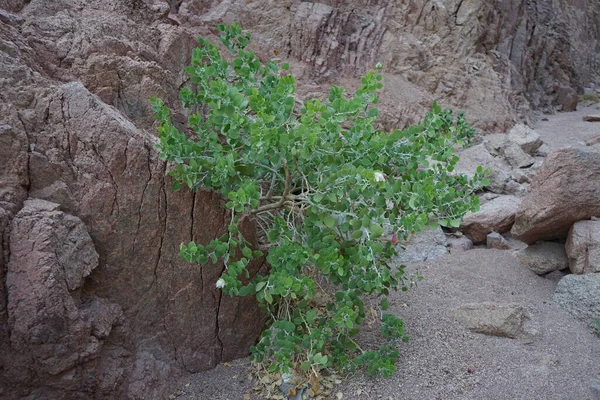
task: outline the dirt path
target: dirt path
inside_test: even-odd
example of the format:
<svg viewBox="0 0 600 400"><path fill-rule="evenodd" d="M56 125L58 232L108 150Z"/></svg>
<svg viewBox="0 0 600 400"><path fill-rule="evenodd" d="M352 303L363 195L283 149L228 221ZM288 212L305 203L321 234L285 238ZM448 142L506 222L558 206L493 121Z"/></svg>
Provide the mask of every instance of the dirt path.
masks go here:
<svg viewBox="0 0 600 400"><path fill-rule="evenodd" d="M595 379L600 379L600 338L591 332L589 328L560 309L551 301L556 282L539 276L519 266L511 250L497 250L477 249L460 254L448 255L418 266L425 279L415 290L392 295L390 311L404 319L411 342L399 345L401 354L397 372L392 378L371 378L359 372L332 390L331 400L339 391L343 399L474 400L575 400L600 399L600 392L594 392L592 385ZM470 332L454 319L452 314L461 304L482 302L521 304L528 312L527 335L517 339L488 336ZM181 381L177 398L188 400L243 400L251 391L248 359L243 359L208 372L187 377ZM583 115L600 113L600 106L592 106L573 113L559 113L537 123L535 129L552 149L569 145L585 149L584 141L600 133L600 123L589 123L582 120ZM365 349L377 346L378 336L367 329L361 333L361 344Z"/></svg>

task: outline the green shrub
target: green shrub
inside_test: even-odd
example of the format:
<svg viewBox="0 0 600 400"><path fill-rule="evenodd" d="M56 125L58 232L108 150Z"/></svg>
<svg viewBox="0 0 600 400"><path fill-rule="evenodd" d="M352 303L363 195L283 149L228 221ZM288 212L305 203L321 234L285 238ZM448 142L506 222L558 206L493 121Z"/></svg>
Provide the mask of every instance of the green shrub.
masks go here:
<svg viewBox="0 0 600 400"><path fill-rule="evenodd" d="M390 290L407 289L409 282L402 267L390 264L398 243L431 224L457 228L465 212L478 209L478 198L471 193L482 185L483 171L479 168L473 180L454 173L456 145L464 145L475 133L460 113L455 121L450 110L442 110L435 104L421 125L388 134L376 129L378 92L382 87L382 75L374 70L363 76L361 88L352 96L345 95L343 87L333 86L326 101L312 99L301 103L295 99L295 78L288 71L288 64L263 63L247 47L250 37L237 26L219 26L220 40L230 54L224 59L219 47L199 37L200 48L193 49L191 66L186 69L192 85L181 90L182 103L191 110L187 125L198 135L191 139L172 125L169 109L158 99L152 99L158 122L161 157L171 163L175 191L184 184L194 191L204 187L222 193L231 216L228 233L205 244L191 242L181 246L181 257L198 264L223 262L227 268L216 284L228 295L255 296L271 318L258 343L252 349L253 360L267 364L271 371L289 372L292 368L315 377L325 366L348 371L364 364L370 374L392 375L398 355L395 343L406 339L403 323L397 316L386 312ZM378 349L360 349L353 339L366 315L364 295L380 296L380 331L390 342ZM248 276L246 268L250 261L263 255L263 251L251 248L237 226L244 215L255 219L262 232L270 270L244 286L239 278Z"/></svg>
<svg viewBox="0 0 600 400"><path fill-rule="evenodd" d="M590 102L595 104L600 102L600 98L595 94L591 93L587 93L582 95L579 97L579 102Z"/></svg>

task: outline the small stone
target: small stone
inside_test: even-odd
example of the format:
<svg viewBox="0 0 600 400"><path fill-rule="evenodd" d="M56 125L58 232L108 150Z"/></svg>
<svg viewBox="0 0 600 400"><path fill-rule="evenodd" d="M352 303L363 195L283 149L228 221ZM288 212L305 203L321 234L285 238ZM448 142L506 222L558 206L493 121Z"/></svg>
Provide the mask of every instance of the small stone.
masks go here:
<svg viewBox="0 0 600 400"><path fill-rule="evenodd" d="M520 305L514 304L481 303L477 304L466 304L458 308L454 313L454 317L468 329L474 332L495 336L515 338L523 333L523 326L525 318L525 313L523 309Z"/></svg>
<svg viewBox="0 0 600 400"><path fill-rule="evenodd" d="M583 121L590 122L600 122L600 115L587 115L583 117Z"/></svg>
<svg viewBox="0 0 600 400"><path fill-rule="evenodd" d="M454 237L447 239L448 247L451 254L461 253L470 250L474 248L473 242L468 238L464 236L459 237Z"/></svg>
<svg viewBox="0 0 600 400"><path fill-rule="evenodd" d="M503 236L496 232L491 232L493 233L488 234L486 240L487 248L493 249L504 250L510 249L510 247L509 243Z"/></svg>
<svg viewBox="0 0 600 400"><path fill-rule="evenodd" d="M520 146L523 151L531 155L532 155L542 146L543 142L538 133L524 124L516 124L511 130L508 134L508 139L513 142Z"/></svg>
<svg viewBox="0 0 600 400"><path fill-rule="evenodd" d="M568 267L568 262L565 250L564 245L553 242L537 242L537 243L519 251L516 254L517 259L522 267L527 268L539 275L547 274L547 273L564 269Z"/></svg>

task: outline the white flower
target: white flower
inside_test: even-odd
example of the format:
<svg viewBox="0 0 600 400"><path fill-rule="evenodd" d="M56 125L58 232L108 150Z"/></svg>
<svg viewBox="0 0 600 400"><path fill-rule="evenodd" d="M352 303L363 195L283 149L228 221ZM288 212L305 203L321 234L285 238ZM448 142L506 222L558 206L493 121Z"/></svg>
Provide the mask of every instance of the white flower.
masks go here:
<svg viewBox="0 0 600 400"><path fill-rule="evenodd" d="M219 288L223 288L226 284L227 283L223 280L225 279L219 278L216 283L216 287Z"/></svg>
<svg viewBox="0 0 600 400"><path fill-rule="evenodd" d="M382 172L376 171L378 172L374 172L374 177L376 182L384 182L386 180L385 176Z"/></svg>

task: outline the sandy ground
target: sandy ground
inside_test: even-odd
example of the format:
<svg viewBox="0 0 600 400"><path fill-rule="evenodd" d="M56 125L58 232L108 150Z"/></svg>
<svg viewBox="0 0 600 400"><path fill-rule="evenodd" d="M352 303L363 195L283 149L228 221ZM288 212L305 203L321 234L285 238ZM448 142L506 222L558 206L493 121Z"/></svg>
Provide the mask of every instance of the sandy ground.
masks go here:
<svg viewBox="0 0 600 400"><path fill-rule="evenodd" d="M538 120L532 127L552 149L571 146L582 149L586 148L585 141L594 137L600 135L600 122L594 122L594 123L583 121L583 117L587 115L600 115L600 104L588 106L578 106L578 110L574 112L564 113L559 112L553 115L540 115Z"/></svg>
<svg viewBox="0 0 600 400"><path fill-rule="evenodd" d="M413 291L392 294L390 311L401 317L405 322L410 342L398 345L401 352L397 373L392 378L371 378L362 373L348 377L332 391L331 399L337 399L336 394L341 393L342 399L475 400L573 400L600 399L600 394L591 387L595 379L600 379L600 339L583 324L561 310L551 300L557 282L539 276L519 266L511 251L476 249L465 253L445 256L418 266L425 279ZM207 372L188 376L181 380L175 398L183 400L247 400L252 393L249 360L242 359ZM452 316L453 311L462 304L484 302L517 303L528 311L527 335L517 339L502 338L473 333L461 326ZM584 115L600 113L600 106L581 107L577 112L543 116L534 127L551 148L569 146L586 148L584 141L600 133L600 124L581 121ZM367 328L361 335L360 341L363 348L375 347L380 338ZM260 399L252 394L251 399Z"/></svg>
<svg viewBox="0 0 600 400"><path fill-rule="evenodd" d="M400 344L401 355L397 373L392 378L370 378L362 374L356 374L334 389L334 393L341 392L344 399L504 399L542 400L597 399L591 388L594 379L600 379L600 340L582 323L575 320L551 302L556 282L536 275L520 267L510 251L478 249L456 255L448 255L421 266L420 270L425 279L418 287L406 293L393 295L391 311L404 319L411 340L406 344ZM518 339L501 338L472 333L461 326L452 316L453 311L462 304L485 301L521 304L529 314L528 330L533 333ZM248 360L241 360L228 366L222 365L215 370L188 377L179 386L184 389L180 399L225 400L243 399L245 394L251 394ZM366 331L360 340L365 346L374 345L375 337Z"/></svg>

